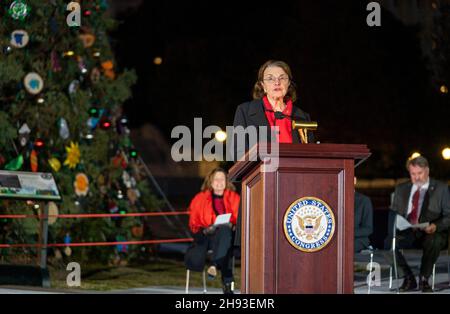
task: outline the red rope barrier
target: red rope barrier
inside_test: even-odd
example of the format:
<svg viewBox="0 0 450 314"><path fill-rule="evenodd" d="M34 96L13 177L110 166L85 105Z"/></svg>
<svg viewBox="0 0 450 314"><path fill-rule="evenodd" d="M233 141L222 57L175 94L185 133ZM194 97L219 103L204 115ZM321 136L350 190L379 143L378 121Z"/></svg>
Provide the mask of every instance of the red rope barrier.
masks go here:
<svg viewBox="0 0 450 314"><path fill-rule="evenodd" d="M0 219L3 218L17 219L36 218L48 218L52 217L63 218L96 218L119 217L132 217L155 216L160 216L164 215L168 216L173 215L180 215L189 214L189 211L185 211L183 212L152 212L142 213L110 214L71 214L49 215L31 215L19 214L15 215L11 214L0 215Z"/></svg>
<svg viewBox="0 0 450 314"><path fill-rule="evenodd" d="M59 243L47 244L46 247L68 247L97 246L103 246L126 245L146 244L169 243L192 242L194 238L184 238L180 239L171 239L153 240L131 241L104 242L96 242L74 243ZM40 248L45 246L42 244L0 244L0 248L11 248L32 247L36 247Z"/></svg>

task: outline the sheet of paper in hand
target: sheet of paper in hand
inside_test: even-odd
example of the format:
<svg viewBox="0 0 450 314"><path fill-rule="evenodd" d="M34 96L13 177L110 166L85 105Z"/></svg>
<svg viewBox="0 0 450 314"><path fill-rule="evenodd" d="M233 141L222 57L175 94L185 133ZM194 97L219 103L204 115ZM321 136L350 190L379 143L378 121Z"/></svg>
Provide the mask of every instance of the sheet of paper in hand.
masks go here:
<svg viewBox="0 0 450 314"><path fill-rule="evenodd" d="M225 214L219 215L217 216L214 224L215 225L225 224L229 222L231 217L231 213L227 213L229 214Z"/></svg>
<svg viewBox="0 0 450 314"><path fill-rule="evenodd" d="M401 231L405 230L409 228L414 228L423 229L429 226L429 222L423 223L421 223L413 225L406 220L403 216L397 215L396 224L397 229L398 229Z"/></svg>

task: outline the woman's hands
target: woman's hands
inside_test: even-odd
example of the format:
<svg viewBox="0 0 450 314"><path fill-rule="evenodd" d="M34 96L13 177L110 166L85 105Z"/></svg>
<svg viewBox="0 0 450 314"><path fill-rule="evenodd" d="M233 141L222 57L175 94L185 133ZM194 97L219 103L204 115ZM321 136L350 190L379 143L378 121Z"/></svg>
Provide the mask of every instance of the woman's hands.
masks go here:
<svg viewBox="0 0 450 314"><path fill-rule="evenodd" d="M204 235L210 235L214 234L216 230L216 226L214 225L210 225L209 227L205 228L202 230Z"/></svg>
<svg viewBox="0 0 450 314"><path fill-rule="evenodd" d="M209 227L202 229L203 234L206 235L213 235L216 231L219 226L223 227L227 227L231 229L233 230L231 231L235 231L236 227L236 226L229 222L229 223L218 225L210 225Z"/></svg>

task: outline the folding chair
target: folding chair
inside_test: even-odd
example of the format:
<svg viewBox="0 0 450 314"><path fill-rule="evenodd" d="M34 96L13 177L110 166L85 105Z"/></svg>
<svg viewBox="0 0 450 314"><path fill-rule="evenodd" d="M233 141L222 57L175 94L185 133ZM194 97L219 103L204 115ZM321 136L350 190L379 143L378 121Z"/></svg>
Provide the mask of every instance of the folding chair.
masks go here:
<svg viewBox="0 0 450 314"><path fill-rule="evenodd" d="M393 268L394 270L395 277L397 284L397 288L396 286L397 293L399 293L398 272L396 258L395 250L396 246L397 215L396 215L394 220L393 229L392 250L394 265L394 267L390 266L389 289L392 289L393 280L392 273ZM450 285L450 258L449 260L450 252L450 242L448 242L447 245L446 255L447 259L447 270L449 282L449 287ZM432 279L432 288L434 291L435 283L435 275L436 263L433 264ZM448 232L448 241L450 241L450 229ZM403 255L403 251L402 249L402 253Z"/></svg>
<svg viewBox="0 0 450 314"><path fill-rule="evenodd" d="M186 270L186 282L185 293L187 294L189 293L189 289L190 275L191 270L187 269ZM202 271L203 292L205 294L207 293L206 278L206 272L205 267ZM212 250L208 250L206 254L206 260L207 260L211 257L212 253Z"/></svg>
<svg viewBox="0 0 450 314"><path fill-rule="evenodd" d="M206 278L206 271L204 268L202 272L203 290L204 295L205 294L207 293ZM190 274L190 270L188 269L186 269L186 282L185 293L188 294L189 292L189 288Z"/></svg>

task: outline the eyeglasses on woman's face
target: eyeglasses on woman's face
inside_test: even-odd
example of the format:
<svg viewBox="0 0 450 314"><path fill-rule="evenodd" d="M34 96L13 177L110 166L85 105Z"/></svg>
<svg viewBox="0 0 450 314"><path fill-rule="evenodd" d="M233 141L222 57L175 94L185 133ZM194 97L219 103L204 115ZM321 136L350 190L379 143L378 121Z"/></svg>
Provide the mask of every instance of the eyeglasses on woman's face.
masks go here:
<svg viewBox="0 0 450 314"><path fill-rule="evenodd" d="M274 84L278 82L283 84L287 84L285 83L289 82L289 77L284 75L282 75L278 77L270 76L264 77L263 81L269 84Z"/></svg>

